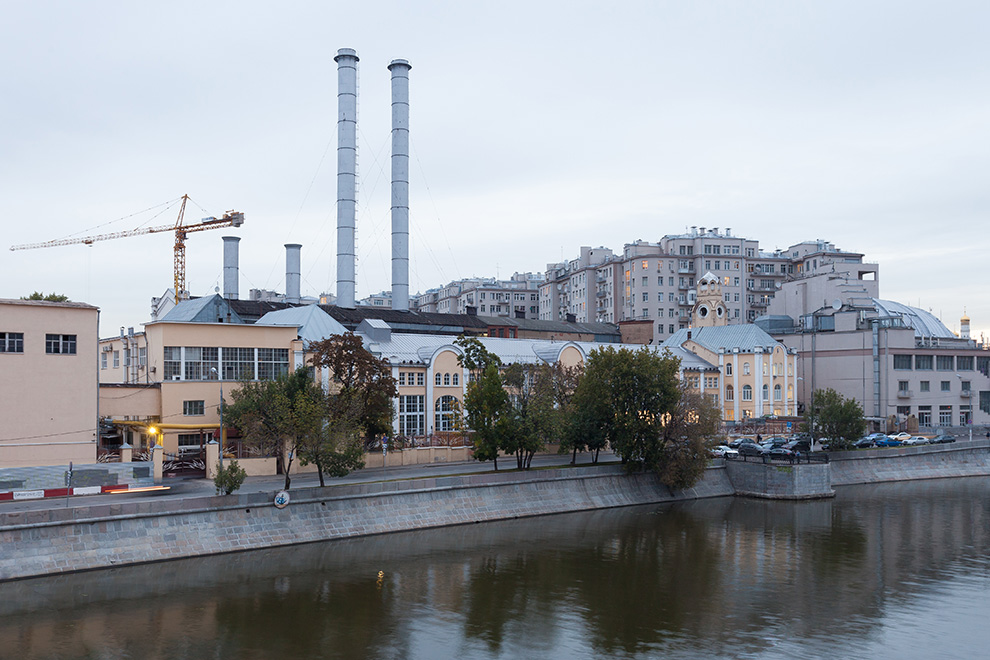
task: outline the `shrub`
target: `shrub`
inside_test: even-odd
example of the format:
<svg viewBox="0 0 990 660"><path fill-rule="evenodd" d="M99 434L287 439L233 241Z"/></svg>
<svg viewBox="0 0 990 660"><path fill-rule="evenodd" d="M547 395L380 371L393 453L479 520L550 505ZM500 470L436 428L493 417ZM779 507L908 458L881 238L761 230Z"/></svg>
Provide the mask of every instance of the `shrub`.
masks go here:
<svg viewBox="0 0 990 660"><path fill-rule="evenodd" d="M242 485L246 478L246 471L238 464L236 460L231 460L226 467L220 468L218 462L218 471L213 481L218 495L228 495L239 489Z"/></svg>

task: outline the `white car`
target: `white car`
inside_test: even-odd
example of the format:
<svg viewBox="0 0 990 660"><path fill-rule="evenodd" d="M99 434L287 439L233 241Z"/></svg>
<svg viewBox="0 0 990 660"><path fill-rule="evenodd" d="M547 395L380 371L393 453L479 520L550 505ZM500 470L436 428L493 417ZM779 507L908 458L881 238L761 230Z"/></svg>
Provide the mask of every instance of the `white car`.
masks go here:
<svg viewBox="0 0 990 660"><path fill-rule="evenodd" d="M719 445L711 450L711 455L715 457L734 458L738 458L738 451L725 445Z"/></svg>
<svg viewBox="0 0 990 660"><path fill-rule="evenodd" d="M893 440L900 440L902 443L912 437L910 433L904 432L898 432L900 433L892 434L888 435L887 437Z"/></svg>
<svg viewBox="0 0 990 660"><path fill-rule="evenodd" d="M908 438L903 440L902 439L902 444L907 446L918 445L923 445L930 444L930 439L926 437L922 436L912 436Z"/></svg>

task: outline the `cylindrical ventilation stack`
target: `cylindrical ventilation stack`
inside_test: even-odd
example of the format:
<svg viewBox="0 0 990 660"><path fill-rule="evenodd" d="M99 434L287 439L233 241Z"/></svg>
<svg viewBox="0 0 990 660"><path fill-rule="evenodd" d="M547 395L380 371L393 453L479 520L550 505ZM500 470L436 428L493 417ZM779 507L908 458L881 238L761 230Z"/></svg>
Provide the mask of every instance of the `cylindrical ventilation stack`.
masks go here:
<svg viewBox="0 0 990 660"><path fill-rule="evenodd" d="M285 244L286 252L286 302L291 303L299 303L300 299L300 288L301 272L300 266L301 244Z"/></svg>
<svg viewBox="0 0 990 660"><path fill-rule="evenodd" d="M357 64L359 59L354 49L341 48L334 59L338 64L338 127L337 224L337 305L348 308L355 307L356 265L355 235L356 229L356 186L357 146L356 135L357 113Z"/></svg>
<svg viewBox="0 0 990 660"><path fill-rule="evenodd" d="M223 298L230 300L238 300L239 263L239 245L240 237L232 236L223 236Z"/></svg>
<svg viewBox="0 0 990 660"><path fill-rule="evenodd" d="M411 66L405 59L395 59L387 66L391 73L392 109L391 201L392 241L392 310L409 310L409 204L408 199L409 177L409 73Z"/></svg>

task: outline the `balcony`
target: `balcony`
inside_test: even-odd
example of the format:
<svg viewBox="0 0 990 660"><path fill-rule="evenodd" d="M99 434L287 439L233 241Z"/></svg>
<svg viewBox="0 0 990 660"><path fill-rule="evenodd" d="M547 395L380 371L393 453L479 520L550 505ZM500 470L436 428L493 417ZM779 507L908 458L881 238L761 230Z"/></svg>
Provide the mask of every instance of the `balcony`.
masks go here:
<svg viewBox="0 0 990 660"><path fill-rule="evenodd" d="M972 391L970 390L961 390L960 393L961 398L968 399L972 398Z"/></svg>
<svg viewBox="0 0 990 660"><path fill-rule="evenodd" d="M897 399L907 399L911 398L913 394L912 390L897 390Z"/></svg>

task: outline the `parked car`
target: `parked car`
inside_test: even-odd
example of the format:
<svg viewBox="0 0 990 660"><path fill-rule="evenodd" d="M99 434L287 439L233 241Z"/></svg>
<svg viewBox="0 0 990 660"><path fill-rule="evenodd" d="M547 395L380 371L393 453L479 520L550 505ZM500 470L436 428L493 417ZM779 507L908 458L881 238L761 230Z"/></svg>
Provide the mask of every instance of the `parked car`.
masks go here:
<svg viewBox="0 0 990 660"><path fill-rule="evenodd" d="M891 439L896 440L904 441L912 437L910 433L904 432L898 432L900 433L892 434L886 436Z"/></svg>
<svg viewBox="0 0 990 660"><path fill-rule="evenodd" d="M885 433L872 433L866 436L865 437L876 443L876 441L882 438L886 438L887 436Z"/></svg>
<svg viewBox="0 0 990 660"><path fill-rule="evenodd" d="M793 452L811 452L810 442L809 440L801 439L794 439L783 445L784 448Z"/></svg>
<svg viewBox="0 0 990 660"><path fill-rule="evenodd" d="M740 444L737 449L739 456L763 456L764 448L753 442L747 441Z"/></svg>
<svg viewBox="0 0 990 660"><path fill-rule="evenodd" d="M925 445L930 444L930 439L926 437L922 436L912 436L902 441L905 446Z"/></svg>
<svg viewBox="0 0 990 660"><path fill-rule="evenodd" d="M930 440L930 444L941 444L952 443L956 441L955 437L951 435L947 434L939 434Z"/></svg>
<svg viewBox="0 0 990 660"><path fill-rule="evenodd" d="M902 441L888 436L878 439L877 439L875 443L877 447L896 447L902 445Z"/></svg>
<svg viewBox="0 0 990 660"><path fill-rule="evenodd" d="M732 458L738 457L739 453L737 450L725 445L719 445L709 451L713 457Z"/></svg>
<svg viewBox="0 0 990 660"><path fill-rule="evenodd" d="M766 451L766 455L772 460L787 460L793 462L796 456L795 452L782 446L775 446Z"/></svg>
<svg viewBox="0 0 990 660"><path fill-rule="evenodd" d="M869 436L861 438L853 443L853 446L858 449L871 448L875 446L875 439Z"/></svg>
<svg viewBox="0 0 990 660"><path fill-rule="evenodd" d="M725 445L733 449L738 449L739 445L745 442L752 442L753 440L748 437L737 437L739 438L734 438Z"/></svg>
<svg viewBox="0 0 990 660"><path fill-rule="evenodd" d="M770 443L774 446L782 446L789 442L789 438L781 436L772 436L764 439L764 443Z"/></svg>

